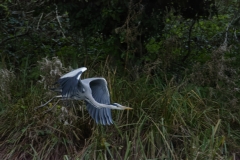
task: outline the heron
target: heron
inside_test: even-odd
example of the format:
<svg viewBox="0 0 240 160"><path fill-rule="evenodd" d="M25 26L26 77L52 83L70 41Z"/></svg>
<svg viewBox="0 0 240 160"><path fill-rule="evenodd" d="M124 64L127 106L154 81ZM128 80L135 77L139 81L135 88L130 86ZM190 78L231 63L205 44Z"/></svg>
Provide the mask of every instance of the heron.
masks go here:
<svg viewBox="0 0 240 160"><path fill-rule="evenodd" d="M86 108L91 117L94 119L97 124L105 125L109 125L113 124L112 116L111 113L111 109L122 110L128 110L132 109L132 108L125 106L122 105L118 103L110 103L110 96L108 88L106 79L102 77L98 77L82 79L81 78L82 73L86 71L87 69L86 67L83 67L76 69L60 77L57 83L61 86L58 90L62 93L61 94L61 95L57 97L61 97L64 99L80 100L84 100L86 104Z"/></svg>

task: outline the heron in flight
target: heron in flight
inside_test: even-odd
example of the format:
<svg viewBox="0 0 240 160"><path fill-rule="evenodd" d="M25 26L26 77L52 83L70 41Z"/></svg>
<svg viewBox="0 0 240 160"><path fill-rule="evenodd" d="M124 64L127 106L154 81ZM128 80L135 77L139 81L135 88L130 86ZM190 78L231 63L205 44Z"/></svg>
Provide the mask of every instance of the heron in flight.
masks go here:
<svg viewBox="0 0 240 160"><path fill-rule="evenodd" d="M88 69L86 67L82 67L74 70L62 76L58 81L60 85L61 96L60 97L68 99L81 100L85 100L86 104L86 107L91 117L95 120L97 124L108 125L113 124L113 122L111 114L111 109L124 110L132 109L132 108L121 105L117 103L110 103L110 97L107 85L107 81L103 78L101 77L82 79L81 78L82 73Z"/></svg>

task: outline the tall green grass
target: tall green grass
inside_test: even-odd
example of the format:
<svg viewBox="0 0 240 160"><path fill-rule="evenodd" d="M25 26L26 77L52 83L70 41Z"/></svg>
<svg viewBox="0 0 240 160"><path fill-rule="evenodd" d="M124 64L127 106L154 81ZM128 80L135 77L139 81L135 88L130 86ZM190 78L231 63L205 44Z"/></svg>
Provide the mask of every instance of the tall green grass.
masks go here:
<svg viewBox="0 0 240 160"><path fill-rule="evenodd" d="M177 84L170 80L163 84L161 79L157 76L142 75L139 79L132 80L119 74L117 68L111 68L105 63L96 67L90 68L84 73L84 77L101 76L105 77L108 82L109 90L111 94L112 102L117 102L134 108L134 110L128 111L112 111L114 121L114 125L108 126L96 125L87 112L83 102L74 101L66 102L57 100L50 103L45 107L34 111L35 107L40 105L50 99L55 94L44 89L44 85L50 86L51 84L38 83L29 85L28 94L20 96L18 94L19 90L12 90L12 100L3 103L0 122L0 155L2 159L62 159L66 160L73 159L121 159L125 160L129 159L171 159L175 160L182 159L232 159L239 155L240 145L239 122L239 118L234 112L239 111L223 104L210 96L209 95L215 93L207 89L191 85L187 81ZM17 82L15 88L23 88L21 82ZM45 72L46 79L51 79L51 75ZM45 112L48 108L53 110Z"/></svg>

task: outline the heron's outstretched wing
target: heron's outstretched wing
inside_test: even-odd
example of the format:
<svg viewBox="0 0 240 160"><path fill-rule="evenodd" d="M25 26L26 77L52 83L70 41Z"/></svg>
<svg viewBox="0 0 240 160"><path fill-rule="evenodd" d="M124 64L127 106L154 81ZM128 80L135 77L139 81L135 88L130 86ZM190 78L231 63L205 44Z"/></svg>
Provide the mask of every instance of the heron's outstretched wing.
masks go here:
<svg viewBox="0 0 240 160"><path fill-rule="evenodd" d="M71 98L78 97L79 93L83 91L83 89L80 78L82 73L88 69L86 67L82 67L72 71L62 76L58 81L58 84L59 82L62 93L62 97L67 98Z"/></svg>
<svg viewBox="0 0 240 160"><path fill-rule="evenodd" d="M89 85L91 89L93 98L99 103L106 104L110 104L110 98L106 80L103 78L91 78L83 80L83 84L85 80L86 81L89 81ZM97 108L95 107L91 104L86 101L87 109L90 115L96 122L97 123L99 123L103 125L109 125L113 123L111 114L111 110L108 108Z"/></svg>

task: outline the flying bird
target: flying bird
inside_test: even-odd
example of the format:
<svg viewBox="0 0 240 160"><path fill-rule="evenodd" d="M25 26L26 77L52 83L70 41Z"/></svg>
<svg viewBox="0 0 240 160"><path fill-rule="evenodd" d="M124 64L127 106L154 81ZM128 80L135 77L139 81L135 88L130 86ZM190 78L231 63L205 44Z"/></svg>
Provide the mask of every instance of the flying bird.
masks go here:
<svg viewBox="0 0 240 160"><path fill-rule="evenodd" d="M96 122L98 124L106 125L110 125L114 123L113 122L111 114L111 109L122 110L127 110L132 109L132 108L124 106L120 104L116 103L110 103L110 97L107 85L107 81L103 78L101 77L82 79L81 78L82 73L88 69L86 67L82 67L74 70L62 76L58 81L60 85L61 97L63 98L77 100L85 100L86 104L86 108L90 115Z"/></svg>

